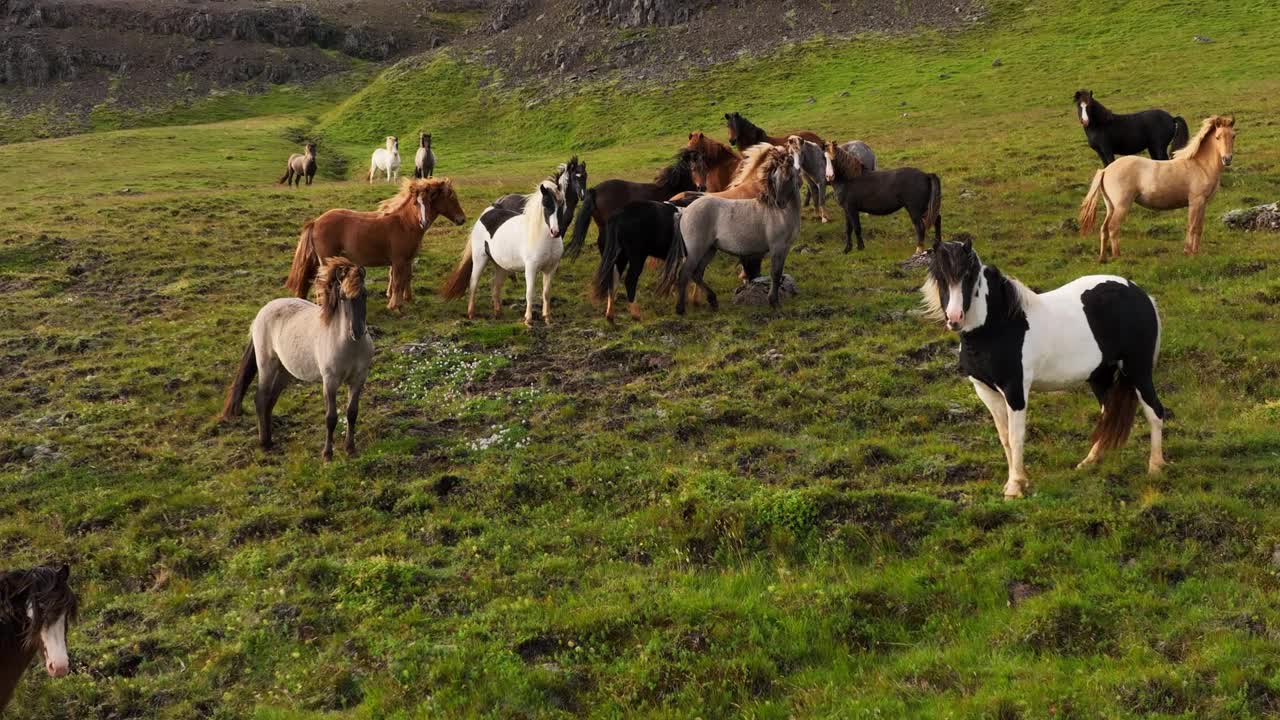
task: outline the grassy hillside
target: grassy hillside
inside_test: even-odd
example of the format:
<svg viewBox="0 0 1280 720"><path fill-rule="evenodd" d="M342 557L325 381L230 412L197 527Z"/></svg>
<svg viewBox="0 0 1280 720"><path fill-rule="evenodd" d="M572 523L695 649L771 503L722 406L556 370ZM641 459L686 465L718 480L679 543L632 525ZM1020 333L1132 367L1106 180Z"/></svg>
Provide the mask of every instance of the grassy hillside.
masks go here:
<svg viewBox="0 0 1280 720"><path fill-rule="evenodd" d="M394 68L342 103L295 114L154 129L124 130L0 147L0 393L8 400L0 434L0 554L6 567L68 559L85 609L71 636L73 674L55 682L32 670L8 711L13 718L623 717L1252 718L1280 712L1280 568L1280 372L1275 239L1223 230L1220 212L1280 195L1280 82L1274 77L1276 4L1044 0L996 6L989 24L961 33L816 42L656 88L586 87L568 98L481 89L484 73L447 56ZM223 427L212 422L256 308L279 294L301 222L328 207L371 207L389 187L327 180L297 191L274 186L297 129L315 115L323 147L351 158L351 178L382 135L429 129L472 218L498 193L526 189L572 151L587 158L592 178L649 176L695 128L724 135L717 118L736 109L768 128L803 127L871 143L886 166L914 164L943 176L945 229L973 233L983 259L1042 289L1094 271L1096 243L1067 229L1096 165L1068 102L1082 85L1118 111L1161 105L1197 124L1209 112L1238 114L1237 155L1213 204L1201 256L1181 255L1184 215L1134 211L1109 271L1131 277L1158 298L1166 326L1157 387L1175 414L1166 434L1167 474L1145 475L1146 427L1098 468L1076 473L1097 410L1088 391L1032 395L1027 449L1033 492L1024 502L1001 502L1004 462L988 415L954 367L955 337L916 316L918 274L897 267L912 249L905 216L867 219L868 250L843 256L839 226L807 221L788 265L802 292L777 313L729 305L680 318L642 282L646 320L609 326L584 298L591 257L565 264L552 291L558 326L524 330L511 289L505 321L470 321L431 293L455 261L469 228L433 227L415 269L416 303L398 317L376 305L369 318L379 350L357 432L361 457L319 463L323 410L317 387L290 387L278 407L277 451L257 451L249 419ZM725 292L735 283L730 261L718 258L708 279Z"/></svg>

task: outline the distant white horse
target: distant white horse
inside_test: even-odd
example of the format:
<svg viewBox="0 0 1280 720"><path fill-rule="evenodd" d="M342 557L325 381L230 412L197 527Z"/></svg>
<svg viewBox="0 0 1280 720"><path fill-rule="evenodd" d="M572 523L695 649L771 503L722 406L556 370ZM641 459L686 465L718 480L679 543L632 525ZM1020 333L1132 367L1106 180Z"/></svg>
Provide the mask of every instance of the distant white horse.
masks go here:
<svg viewBox="0 0 1280 720"><path fill-rule="evenodd" d="M468 290L468 318L473 318L475 311L475 291L487 262L492 260L495 266L493 285L493 310L495 318L500 315L502 287L507 275L524 272L526 279L526 307L524 323L531 326L536 276L540 272L543 278L542 311L544 322L550 326L549 286L563 254L562 233L568 219L565 197L554 180L541 181L537 191L526 196L521 214L502 207L491 206L484 211L474 226L458 266L445 282L441 294L447 299L456 299Z"/></svg>
<svg viewBox="0 0 1280 720"><path fill-rule="evenodd" d="M398 138L394 136L386 136L385 148L379 148L372 153L371 160L371 165L368 175L368 182L372 183L377 172L384 172L387 180L391 181L398 177L401 162L398 147Z"/></svg>
<svg viewBox="0 0 1280 720"><path fill-rule="evenodd" d="M354 435L360 395L369 372L374 351L372 340L366 332L366 311L365 270L344 257L334 256L326 259L316 278L316 305L301 298L282 298L271 301L260 310L251 326L251 337L228 391L221 419L240 416L242 399L256 374L259 380L255 398L260 444L265 449L271 449L271 414L278 397L292 378L309 383L322 382L326 408L326 435L322 456L325 461L331 460L334 431L338 420L336 404L338 389L344 382L349 388L345 449L350 456L355 454Z"/></svg>

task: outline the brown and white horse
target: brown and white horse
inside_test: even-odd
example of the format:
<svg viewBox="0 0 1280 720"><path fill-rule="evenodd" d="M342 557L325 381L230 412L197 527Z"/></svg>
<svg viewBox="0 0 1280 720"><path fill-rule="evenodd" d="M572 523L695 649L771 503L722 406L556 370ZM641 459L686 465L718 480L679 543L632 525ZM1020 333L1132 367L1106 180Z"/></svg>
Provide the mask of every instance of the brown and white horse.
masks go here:
<svg viewBox="0 0 1280 720"><path fill-rule="evenodd" d="M1199 250L1206 205L1217 191L1223 169L1232 163L1235 135L1234 116L1215 116L1206 119L1195 136L1169 160L1159 161L1135 155L1121 157L1096 173L1081 208L1079 217L1080 233L1084 235L1094 230L1099 197L1104 200L1107 212L1100 233L1099 262L1106 262L1108 243L1112 257L1118 257L1118 230L1134 203L1153 210L1188 208L1188 224L1183 253L1195 255Z"/></svg>
<svg viewBox="0 0 1280 720"><path fill-rule="evenodd" d="M55 678L65 676L69 670L66 637L67 626L76 619L79 599L69 585L69 567L64 565L59 568L39 567L31 569L0 572L0 715L12 696L19 681L38 649L43 651L46 673Z"/></svg>
<svg viewBox="0 0 1280 720"><path fill-rule="evenodd" d="M332 256L343 256L362 266L391 266L387 291L388 309L395 310L412 299L412 263L419 250L424 233L440 214L458 225L465 224L466 218L450 178L404 180L399 194L381 203L375 213L335 208L304 224L286 285L297 297L305 297L322 261Z"/></svg>

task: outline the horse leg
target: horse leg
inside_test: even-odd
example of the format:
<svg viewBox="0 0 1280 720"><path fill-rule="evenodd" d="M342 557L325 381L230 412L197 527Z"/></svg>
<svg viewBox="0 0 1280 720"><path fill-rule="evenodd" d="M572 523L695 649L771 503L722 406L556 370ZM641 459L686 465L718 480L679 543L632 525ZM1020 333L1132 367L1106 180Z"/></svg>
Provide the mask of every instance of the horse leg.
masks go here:
<svg viewBox="0 0 1280 720"><path fill-rule="evenodd" d="M940 211L935 219L934 225L935 237L935 243L941 243L942 234L941 221L941 216Z"/></svg>
<svg viewBox="0 0 1280 720"><path fill-rule="evenodd" d="M332 443L334 431L338 422L337 403L338 380L325 377L323 381L323 390L326 412L326 434L324 446L322 452L322 459L327 462L332 460Z"/></svg>
<svg viewBox="0 0 1280 720"><path fill-rule="evenodd" d="M740 261L743 273L747 282L753 280L761 275L763 257L753 257L751 258L745 258Z"/></svg>
<svg viewBox="0 0 1280 720"><path fill-rule="evenodd" d="M788 248L784 247L773 251L770 258L771 268L771 282L769 296L769 301L771 308L777 309L780 304L780 290L782 282L784 266Z"/></svg>
<svg viewBox="0 0 1280 720"><path fill-rule="evenodd" d="M1139 401L1150 428L1151 444L1148 469L1149 474L1156 474L1167 464L1163 456L1162 443L1162 433L1165 414L1165 410L1157 396L1152 379L1149 373L1135 381L1136 391L1139 397Z"/></svg>
<svg viewBox="0 0 1280 720"><path fill-rule="evenodd" d="M391 276L395 278L395 283L389 283L390 298L388 304L388 309L394 311L399 310L402 304L407 303L407 287L410 281L410 267L407 262L397 261L392 264Z"/></svg>
<svg viewBox="0 0 1280 720"><path fill-rule="evenodd" d="M1126 218L1132 207L1132 198L1121 198L1117 203L1108 203L1107 212L1103 225L1104 241L1109 244L1111 258L1119 258L1118 241L1118 232L1121 225ZM1100 250L1100 257L1105 263L1105 257Z"/></svg>
<svg viewBox="0 0 1280 720"><path fill-rule="evenodd" d="M1029 392L1030 381L1025 379L1022 386L1005 388L1004 393L1008 423L1008 438L1010 446L1008 480L1004 488L1004 495L1006 499L1021 497L1028 481L1024 465L1024 449L1026 429L1026 402ZM1016 410L1015 405L1019 406Z"/></svg>
<svg viewBox="0 0 1280 720"><path fill-rule="evenodd" d="M923 222L923 217L912 216L911 218L916 240L916 256L925 252L924 243L924 239L927 229Z"/></svg>
<svg viewBox="0 0 1280 720"><path fill-rule="evenodd" d="M536 283L537 269L531 264L527 264L525 268L526 290L526 309L524 315L524 324L528 327L532 327L532 306L536 293Z"/></svg>
<svg viewBox="0 0 1280 720"><path fill-rule="evenodd" d="M554 270L542 272L543 285L542 298L542 308L544 324L548 326L552 325L549 289L554 272Z"/></svg>
<svg viewBox="0 0 1280 720"><path fill-rule="evenodd" d="M488 257L487 252L476 253L473 246L472 260L473 259L471 279L469 284L468 305L467 315L469 320L474 319L475 313L475 292L480 278L487 263ZM495 265L495 272L501 273L501 269Z"/></svg>
<svg viewBox="0 0 1280 720"><path fill-rule="evenodd" d="M972 380L977 395L988 409L993 419L1006 459L1006 464L1009 468L1012 463L1009 440L1008 415L1007 407L1003 397L1000 393L978 380Z"/></svg>
<svg viewBox="0 0 1280 720"><path fill-rule="evenodd" d="M823 223L829 222L830 218L826 210L825 199L826 201L826 184L824 178L820 178L815 181L817 186L817 200L820 216Z"/></svg>
<svg viewBox="0 0 1280 720"><path fill-rule="evenodd" d="M498 319L501 315L501 292L507 276L506 271L496 267L492 284L492 304L493 318Z"/></svg>
<svg viewBox="0 0 1280 720"><path fill-rule="evenodd" d="M1088 379L1089 384L1099 404L1101 413L1105 414L1105 397L1114 383L1115 375L1118 368L1114 366L1104 366L1095 371ZM1075 467L1081 469L1094 464L1102 457L1103 452L1100 439L1094 443L1086 457Z"/></svg>
<svg viewBox="0 0 1280 720"><path fill-rule="evenodd" d="M696 264L702 259L691 253L686 258L682 266L678 269L676 314L681 316L685 314L688 285L693 275Z"/></svg>
<svg viewBox="0 0 1280 720"><path fill-rule="evenodd" d="M718 310L718 300L716 294L705 281L704 276L705 272L715 255L716 250L713 246L705 253L703 257L698 263L693 275L693 279L696 285L702 289L706 294L709 307L713 310Z"/></svg>
<svg viewBox="0 0 1280 720"><path fill-rule="evenodd" d="M363 388L364 380L362 379L350 385L349 390L349 398L346 413L345 452L352 457L357 456L354 437L359 407L359 401Z"/></svg>
<svg viewBox="0 0 1280 720"><path fill-rule="evenodd" d="M283 376L288 376L279 364L263 358L264 362L259 363L258 383L255 395L255 409L257 421L260 446L266 451L273 447L271 427L271 418L274 405L279 396L284 384Z"/></svg>
<svg viewBox="0 0 1280 720"><path fill-rule="evenodd" d="M1184 253L1190 255L1198 253L1203 226L1206 204L1203 200L1193 199L1189 205L1188 214L1188 224L1184 249Z"/></svg>
<svg viewBox="0 0 1280 720"><path fill-rule="evenodd" d="M642 320L640 308L636 300L638 282L645 265L644 260L632 260L628 265L624 282L629 303L628 310L631 316L636 320Z"/></svg>
<svg viewBox="0 0 1280 720"><path fill-rule="evenodd" d="M865 249L862 230L860 222L860 212L854 211L847 216L851 222L853 231L856 237L857 243L857 248L860 252ZM847 253L851 250L848 238L846 238L846 243L845 252Z"/></svg>
<svg viewBox="0 0 1280 720"><path fill-rule="evenodd" d="M395 268L394 264L389 268L388 275L388 281L385 294L388 299L393 298L393 291L395 284Z"/></svg>

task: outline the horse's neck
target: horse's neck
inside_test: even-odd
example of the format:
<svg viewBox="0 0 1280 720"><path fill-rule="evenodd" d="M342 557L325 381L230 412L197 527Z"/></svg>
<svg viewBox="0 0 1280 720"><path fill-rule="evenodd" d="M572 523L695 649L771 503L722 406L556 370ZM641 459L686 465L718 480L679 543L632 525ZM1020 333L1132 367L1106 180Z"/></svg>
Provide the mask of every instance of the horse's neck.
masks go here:
<svg viewBox="0 0 1280 720"><path fill-rule="evenodd" d="M1096 100L1093 100L1089 108L1090 116L1094 121L1106 123L1114 119L1114 113Z"/></svg>
<svg viewBox="0 0 1280 720"><path fill-rule="evenodd" d="M0 713L11 697L22 675L29 665L35 653L35 648L27 649L23 647L18 637L15 635L11 637L0 637ZM0 634L10 633L10 629L6 627L0 627Z"/></svg>

